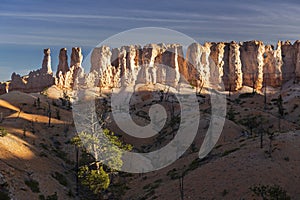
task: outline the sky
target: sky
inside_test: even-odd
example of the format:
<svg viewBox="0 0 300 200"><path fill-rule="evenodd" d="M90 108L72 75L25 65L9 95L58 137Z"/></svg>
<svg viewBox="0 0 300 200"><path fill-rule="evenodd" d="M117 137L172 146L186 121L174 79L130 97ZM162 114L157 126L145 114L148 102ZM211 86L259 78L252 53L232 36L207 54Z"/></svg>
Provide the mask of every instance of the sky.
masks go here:
<svg viewBox="0 0 300 200"><path fill-rule="evenodd" d="M69 55L73 46L81 46L84 57L99 43L111 36L130 29L145 27L159 27L172 29L187 35L202 44L207 41L244 41L256 39L268 44L276 44L278 40L289 40L294 41L300 38L300 1L280 1L276 0L268 1L255 0L249 1L235 1L231 0L221 1L211 0L207 1L185 0L155 0L149 1L139 0L117 1L113 0L105 1L94 0L90 1L78 0L2 0L0 6L0 81L9 80L12 73L16 72L22 75L28 74L29 71L41 68L44 48L51 48L52 64L53 71L57 69L59 49L64 47L68 48Z"/></svg>

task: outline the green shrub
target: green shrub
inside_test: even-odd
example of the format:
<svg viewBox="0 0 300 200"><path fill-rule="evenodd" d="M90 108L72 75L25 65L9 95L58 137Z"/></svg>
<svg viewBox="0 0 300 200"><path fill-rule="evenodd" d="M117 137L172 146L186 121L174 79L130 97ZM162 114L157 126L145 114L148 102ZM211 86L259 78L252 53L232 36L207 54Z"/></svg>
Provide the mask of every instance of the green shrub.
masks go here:
<svg viewBox="0 0 300 200"><path fill-rule="evenodd" d="M6 129L2 127L0 127L0 137L3 137L7 135L8 133Z"/></svg>

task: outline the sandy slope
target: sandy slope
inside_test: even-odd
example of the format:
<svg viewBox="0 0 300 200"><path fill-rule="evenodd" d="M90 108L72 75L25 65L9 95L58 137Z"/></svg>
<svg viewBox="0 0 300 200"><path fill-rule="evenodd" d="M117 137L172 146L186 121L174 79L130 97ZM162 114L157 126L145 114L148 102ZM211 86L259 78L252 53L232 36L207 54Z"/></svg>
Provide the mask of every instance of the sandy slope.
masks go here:
<svg viewBox="0 0 300 200"><path fill-rule="evenodd" d="M195 150L190 149L177 161L171 165L161 170L144 174L135 174L124 179L128 188L122 199L180 199L179 180L171 178L170 171L174 169L178 172L181 168L190 169L184 179L184 189L185 199L254 199L249 187L259 184L277 184L284 188L293 199L300 199L299 184L300 160L298 156L300 152L299 121L300 105L300 101L298 93L298 86L293 84L283 87L282 91L286 115L280 121L281 133L278 132L279 116L275 100L279 93L273 89L269 88L270 92L267 97L267 106L264 105L264 97L258 94L252 97L239 98L239 94L231 94L227 101L227 109L234 110L234 120L227 119L221 136L216 146L206 159L195 164L201 144L209 122L209 98L204 99L200 106L201 114L199 133L194 142ZM37 199L39 194L50 195L56 191L60 199L73 199L67 195L70 187L74 194L75 188L74 180L76 176L71 169L74 168L74 147L68 144L69 139L74 136L75 130L72 126L72 113L60 106L58 98L62 97L62 92L56 88L50 88L47 92L48 97L38 94L26 94L19 92L13 92L0 96L0 112L4 118L0 126L6 128L9 133L6 137L0 138L0 173L4 175L8 181L10 190L16 199ZM239 121L252 116L262 116L261 124L268 127L270 132L275 132L275 138L272 144L272 157L267 152L269 148L269 140L267 134L264 135L264 146L261 150L259 134L261 130L255 129L255 135L249 136L249 129ZM40 185L41 193L32 193L23 181L30 178L37 180ZM61 172L68 180L69 186L65 187L52 177L53 172ZM48 127L47 107L49 101L51 105L52 117L52 126ZM129 137L124 137L126 141L139 146L143 145ZM160 147L150 143L155 140L145 140L145 145L151 145L149 150ZM39 97L41 101L41 108L34 107L33 103ZM168 137L159 145L165 145L172 137ZM251 88L243 88L243 92L252 92ZM60 119L56 119L55 113L59 109ZM118 133L118 128L112 123L113 130ZM136 122L144 121L136 117ZM66 152L66 157L61 153ZM26 129L26 137L23 136ZM147 112L147 107L143 108ZM65 131L67 126L69 130Z"/></svg>
<svg viewBox="0 0 300 200"><path fill-rule="evenodd" d="M68 132L64 134L64 129L70 122L71 113L58 107L51 106L52 112L55 113L56 109L60 110L61 119L51 119L51 127L48 127L48 118L44 109L47 106L46 97L38 94L26 94L19 92L11 92L0 96L0 113L2 113L4 120L0 125L8 131L8 135L0 138L0 173L4 175L8 182L10 191L15 199L19 200L38 199L38 196L42 194L46 196L51 195L56 191L60 199L71 199L67 194L70 187L74 191L74 177L71 170L74 165L67 165L67 159L59 158L57 150L65 152L69 154L67 158L72 161L74 157L74 147L64 144L72 135L72 129ZM40 193L34 193L25 185L24 180L33 179L39 182ZM68 188L62 185L55 179L51 176L54 172L58 172L64 175L68 180ZM41 108L34 107L33 103L39 97L41 100Z"/></svg>

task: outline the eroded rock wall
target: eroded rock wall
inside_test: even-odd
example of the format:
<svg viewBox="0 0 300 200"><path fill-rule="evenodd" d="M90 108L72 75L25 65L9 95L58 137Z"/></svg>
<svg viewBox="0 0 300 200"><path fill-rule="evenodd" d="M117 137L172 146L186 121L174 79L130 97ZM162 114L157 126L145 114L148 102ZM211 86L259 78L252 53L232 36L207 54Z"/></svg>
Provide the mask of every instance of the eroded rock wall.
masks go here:
<svg viewBox="0 0 300 200"><path fill-rule="evenodd" d="M212 88L224 85L226 90L236 91L240 89L244 86L254 87L255 90L259 91L265 86L279 87L284 83L291 80L300 81L300 41L296 41L293 45L290 41L282 42L279 41L276 48L270 45L265 45L260 41L250 41L239 43L233 41L229 43L222 42L216 43L206 43L202 45L198 43L191 44L187 48L186 57L184 54L183 47L178 44L149 44L142 47L138 45L131 45L111 49L107 46L97 47L93 49L90 60L91 66L88 73L85 74L81 65L83 60L82 52L80 47L73 47L70 57L70 67L68 64L67 48L61 48L59 55L59 61L55 78L52 76L50 49L44 49L44 57L41 69L30 72L27 76L23 76L13 73L9 84L0 83L0 94L13 90L18 90L26 92L38 92L55 84L59 87L65 89L72 89L75 84L79 82L87 87L105 87L110 88L131 85L138 83L154 84L158 83L170 85L175 87L182 81L186 80L191 84L197 86L212 87Z"/></svg>
<svg viewBox="0 0 300 200"><path fill-rule="evenodd" d="M243 85L255 88L255 89L260 90L263 86L263 75L264 59L263 55L265 52L265 48L264 44L260 41L249 41L241 44L240 49L240 56L242 65L243 81Z"/></svg>
<svg viewBox="0 0 300 200"><path fill-rule="evenodd" d="M280 41L277 45L276 49L274 49L274 47L270 45L266 45L265 48L265 52L263 55L264 59L264 63L263 72L264 76L263 81L264 79L264 85L269 86L275 87L279 87L282 83L282 67L283 63L281 53L281 44Z"/></svg>
<svg viewBox="0 0 300 200"><path fill-rule="evenodd" d="M58 87L65 89L72 89L76 81L80 76L83 72L82 66L81 65L83 60L83 56L80 47L73 47L72 50L71 56L70 67L68 66L68 62L67 49L63 47L60 51L59 58L59 62L56 74L55 83Z"/></svg>
<svg viewBox="0 0 300 200"><path fill-rule="evenodd" d="M296 56L296 52L294 47L289 40L284 42L281 42L281 49L283 65L282 66L282 79L283 83L284 83L295 78L295 72Z"/></svg>

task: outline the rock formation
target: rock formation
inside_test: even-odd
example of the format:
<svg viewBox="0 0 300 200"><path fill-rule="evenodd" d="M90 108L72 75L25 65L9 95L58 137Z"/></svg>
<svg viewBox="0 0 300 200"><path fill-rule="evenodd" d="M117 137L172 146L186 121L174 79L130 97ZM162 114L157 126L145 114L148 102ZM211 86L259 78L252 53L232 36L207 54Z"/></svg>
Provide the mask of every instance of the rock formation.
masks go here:
<svg viewBox="0 0 300 200"><path fill-rule="evenodd" d="M69 69L68 62L67 49L63 47L60 51L59 58L59 62L56 74L55 83L58 87L66 89L72 89L75 83L77 78L79 78L80 73L84 73L81 65L82 63L83 58L81 50L82 49L78 47L74 47L72 48L71 59L71 64Z"/></svg>
<svg viewBox="0 0 300 200"><path fill-rule="evenodd" d="M68 61L67 50L66 48L62 48L61 50L60 48L59 59L59 63L57 69L56 75L58 78L58 74L61 72L63 76L67 71L69 71Z"/></svg>
<svg viewBox="0 0 300 200"><path fill-rule="evenodd" d="M225 89L234 91L238 90L243 86L254 87L258 92L265 84L276 87L282 84L282 77L283 63L288 66L290 59L282 60L281 42L275 51L270 45L265 46L261 41L248 41L250 42L238 43L234 42L228 43L206 43L203 45L196 43L190 45L187 50L186 59L183 55L182 46L175 44L152 44L146 45L142 48L134 45L111 49L105 46L94 48L91 58L91 65L90 74L86 74L86 84L97 86L101 83L101 87L120 87L118 86L138 83L156 83L169 84L175 86L180 82L180 76L188 80L191 84L196 85L199 80L207 87L217 87L223 82ZM292 60L296 65L298 57L298 73L300 73L300 56L295 54ZM297 49L296 45L286 48ZM291 74L292 69L286 73ZM91 80L94 84L90 84Z"/></svg>
<svg viewBox="0 0 300 200"><path fill-rule="evenodd" d="M191 44L187 49L186 55L184 58L183 47L178 44L149 44L142 47L138 45L129 45L111 49L107 46L97 47L93 49L90 59L91 66L89 72L85 74L81 65L83 59L81 48L77 47L72 48L72 52L70 56L70 68L68 64L67 48L61 48L59 55L59 61L55 79L52 74L51 65L50 49L44 49L44 57L41 69L31 72L26 76L21 76L15 73L12 74L10 83L0 83L0 94L13 90L18 90L26 92L38 92L54 84L63 89L72 89L76 83L84 84L85 87L105 87L110 88L131 85L138 83L154 84L158 83L165 84L175 87L181 82L185 80L196 86L217 88L223 84L226 90L236 91L245 86L252 87L259 92L264 86L280 87L283 83L292 80L296 82L300 81L300 41L296 41L293 45L290 41L282 42L279 41L276 48L270 45L265 45L260 41L250 41L238 43L233 41L229 43L206 43L203 45L196 43Z"/></svg>
<svg viewBox="0 0 300 200"><path fill-rule="evenodd" d="M222 82L223 73L224 61L223 59L225 51L224 48L225 48L225 44L223 43L213 43L211 44L210 55L210 81L213 86L219 86Z"/></svg>
<svg viewBox="0 0 300 200"><path fill-rule="evenodd" d="M264 44L260 41L249 41L241 44L240 51L240 56L242 64L243 80L243 85L255 88L255 89L259 90L263 87L262 82L263 84L263 73L264 59L263 55L265 52L265 48Z"/></svg>
<svg viewBox="0 0 300 200"><path fill-rule="evenodd" d="M111 59L112 54L109 47L105 46L100 46L102 47L97 47L93 49L90 60L91 64L90 73L87 75L88 79L94 83L94 86L103 87L103 86L112 87L117 87L118 85L115 80L114 81L117 68L113 68L111 64L113 62L119 65L119 49L117 49L113 52L115 52L113 61ZM86 84L90 84L89 81L86 81Z"/></svg>
<svg viewBox="0 0 300 200"><path fill-rule="evenodd" d="M286 42L281 42L281 48L283 64L282 67L282 79L283 83L284 83L295 78L295 60L296 62L295 49L293 45L292 45L290 41L284 41Z"/></svg>
<svg viewBox="0 0 300 200"><path fill-rule="evenodd" d="M201 45L197 43L193 43L188 47L187 52L187 57L186 55L187 61L187 69L188 67L189 76L188 81L194 85L197 80L202 79L204 85L209 87L210 85L210 65L209 56L211 52L210 49L211 44L209 43L205 43L204 46Z"/></svg>
<svg viewBox="0 0 300 200"><path fill-rule="evenodd" d="M45 49L44 50L44 59L43 59L41 72L44 74L52 74L51 62L51 58L50 54L51 52L49 48Z"/></svg>
<svg viewBox="0 0 300 200"><path fill-rule="evenodd" d="M226 90L236 91L240 89L242 86L243 82L243 78L242 67L240 57L240 46L239 44L235 42L230 42L232 43L227 43L224 50L224 55L223 59L224 61L224 66L223 71L224 71L223 75L223 79L224 85Z"/></svg>
<svg viewBox="0 0 300 200"><path fill-rule="evenodd" d="M17 90L25 92L39 92L43 90L48 87L52 86L55 82L54 83L54 78L52 74L51 64L50 49L44 49L44 58L42 64L42 68L35 71L32 71L26 76L21 77L19 74L13 73L11 77L11 81L8 89L8 86L6 86L6 90L12 91L13 90Z"/></svg>
<svg viewBox="0 0 300 200"><path fill-rule="evenodd" d="M0 95L5 94L6 93L5 88L5 84L1 82L0 83Z"/></svg>
<svg viewBox="0 0 300 200"><path fill-rule="evenodd" d="M294 43L295 53L295 75L298 83L300 80L300 40L298 40Z"/></svg>
<svg viewBox="0 0 300 200"><path fill-rule="evenodd" d="M263 79L266 86L270 86L277 87L281 85L282 81L282 70L281 72L283 61L282 63L281 48L281 44L282 43L278 42L277 47L275 50L274 47L270 45L265 46L265 53L263 54L264 60L264 65L263 69L264 77Z"/></svg>

